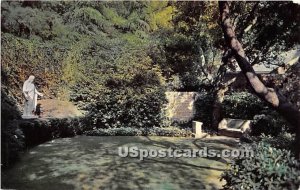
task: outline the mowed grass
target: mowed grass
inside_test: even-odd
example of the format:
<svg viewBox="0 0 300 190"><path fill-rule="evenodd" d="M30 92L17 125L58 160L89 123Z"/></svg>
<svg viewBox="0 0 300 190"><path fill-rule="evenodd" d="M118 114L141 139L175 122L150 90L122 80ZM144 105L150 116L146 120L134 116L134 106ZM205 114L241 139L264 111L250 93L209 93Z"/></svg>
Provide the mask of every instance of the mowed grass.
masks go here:
<svg viewBox="0 0 300 190"><path fill-rule="evenodd" d="M221 158L172 158L168 157L162 158L146 158L143 160L127 157L123 158L118 156L118 147L123 146L135 146L141 149L166 149L170 148L183 149L197 149L205 147L212 148L219 150L226 148L229 149L234 148L238 143L237 139L222 137L212 137L203 139L164 137L149 137L139 136L130 137L126 136L104 137L96 137L79 136L72 138L56 139L33 148L24 154L20 162L2 176L2 188L31 189L51 190L52 189L220 189L224 183L220 181L220 176L223 170L226 169L228 160Z"/></svg>

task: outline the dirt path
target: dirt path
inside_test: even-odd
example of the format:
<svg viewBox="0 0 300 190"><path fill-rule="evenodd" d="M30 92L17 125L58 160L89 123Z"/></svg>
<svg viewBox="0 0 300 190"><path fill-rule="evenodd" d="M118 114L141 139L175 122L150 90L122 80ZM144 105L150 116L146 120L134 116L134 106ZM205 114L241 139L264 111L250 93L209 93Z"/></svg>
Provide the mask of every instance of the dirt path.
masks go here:
<svg viewBox="0 0 300 190"><path fill-rule="evenodd" d="M38 100L38 103L40 103L42 108L43 114L41 115L42 119L44 117L61 118L70 117L75 117L82 116L82 114L76 107L72 102L56 100L57 99L41 99L43 100Z"/></svg>

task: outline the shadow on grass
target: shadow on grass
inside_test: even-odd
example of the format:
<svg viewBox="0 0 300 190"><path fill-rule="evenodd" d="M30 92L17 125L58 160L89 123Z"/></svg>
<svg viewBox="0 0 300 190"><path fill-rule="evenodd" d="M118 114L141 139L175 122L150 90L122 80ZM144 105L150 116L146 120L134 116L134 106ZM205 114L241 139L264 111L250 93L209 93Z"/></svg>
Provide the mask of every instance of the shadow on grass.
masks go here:
<svg viewBox="0 0 300 190"><path fill-rule="evenodd" d="M2 188L30 189L41 189L45 190L50 189L110 189L218 189L222 186L219 180L220 173L225 169L226 165L224 160L203 158L147 158L142 161L137 158L131 158L127 157L123 158L118 156L118 147L123 146L136 146L144 149L177 148L181 149L186 148L198 148L206 145L212 148L220 148L222 142L211 140L206 143L205 140L198 140L186 138L154 137L91 137L80 136L73 138L56 139L38 146L32 149L24 155L21 161L5 175L2 175Z"/></svg>

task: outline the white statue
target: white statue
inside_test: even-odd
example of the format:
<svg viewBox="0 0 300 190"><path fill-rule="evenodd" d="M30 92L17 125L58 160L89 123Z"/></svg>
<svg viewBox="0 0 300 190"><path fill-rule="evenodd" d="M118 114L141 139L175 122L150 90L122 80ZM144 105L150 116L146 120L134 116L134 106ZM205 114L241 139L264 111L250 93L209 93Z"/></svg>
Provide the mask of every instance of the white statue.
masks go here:
<svg viewBox="0 0 300 190"><path fill-rule="evenodd" d="M33 82L35 78L35 77L31 75L24 83L23 86L23 93L25 97L25 102L23 116L21 117L26 118L34 118L38 116L35 116L35 111L37 103L37 97L39 96L43 96L43 94L38 92Z"/></svg>

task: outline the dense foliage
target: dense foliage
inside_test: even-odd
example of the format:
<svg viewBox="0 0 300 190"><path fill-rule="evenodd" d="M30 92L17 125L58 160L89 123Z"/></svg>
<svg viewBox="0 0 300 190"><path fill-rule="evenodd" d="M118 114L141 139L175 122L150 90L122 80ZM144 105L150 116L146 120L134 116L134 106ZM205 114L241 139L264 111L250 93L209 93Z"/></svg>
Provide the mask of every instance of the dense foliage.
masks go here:
<svg viewBox="0 0 300 190"><path fill-rule="evenodd" d="M224 189L294 189L298 189L300 182L300 163L293 156L290 151L283 149L274 148L269 144L265 142L261 142L253 145L254 155L253 157L249 157L239 158L235 160L227 171L223 173L222 179L225 179L227 183L224 187Z"/></svg>
<svg viewBox="0 0 300 190"><path fill-rule="evenodd" d="M7 165L17 157L18 152L24 148L24 136L16 120L20 119L20 106L23 102L21 93L22 83L31 74L35 75L37 88L45 94L45 98L56 98L73 102L85 112L85 118L78 120L51 120L51 126L44 123L25 123L27 135L39 144L42 137L48 140L54 137L65 137L84 133L90 135L144 135L191 136L191 129L162 128L164 120L163 106L165 102L165 90L192 91L202 92L196 102L197 111L195 119L203 122L205 131L211 129L211 118L214 101L214 90L223 82L222 72L227 70L236 71L234 63L221 67L223 54L226 48L218 22L219 11L216 2L132 1L113 2L109 1L84 1L80 2L64 1L3 1L1 5L1 80L2 84L1 89L2 159ZM299 164L288 150L281 149L286 146L291 147L290 138L294 138L293 131L286 122L268 109L266 105L248 92L229 92L224 96L222 118L254 119L252 135L268 141L264 143L257 143L253 145L256 152L255 157L236 160L223 177L227 182L225 189L251 189L255 188L292 189L299 185ZM238 37L242 42L251 64L284 65L279 55L299 44L299 29L300 7L290 2L232 2L232 18ZM297 72L289 72L279 83L292 102L299 107L299 95L295 92L299 86L299 65ZM42 135L36 137L35 130L40 130ZM290 67L294 71L298 68ZM261 134L268 136L258 137Z"/></svg>
<svg viewBox="0 0 300 190"><path fill-rule="evenodd" d="M278 65L284 64L280 58L280 52L287 50L300 42L299 34L299 30L300 6L294 3L288 2L283 3L273 2L236 2L232 4L233 19L239 39L241 37L247 56L249 57L249 61L253 64ZM239 14L242 12L247 12L247 14Z"/></svg>
<svg viewBox="0 0 300 190"><path fill-rule="evenodd" d="M254 116L265 110L268 110L267 105L252 94L248 92L233 92L226 95L225 94L223 105L223 113L224 117L230 118L245 119L253 119Z"/></svg>
<svg viewBox="0 0 300 190"><path fill-rule="evenodd" d="M270 111L266 104L265 104L252 94L248 92L230 92L224 96L224 101L222 105L222 118L230 118L250 120L255 119L260 118L254 116L265 113ZM197 98L195 105L197 113L195 118L203 122L206 129L210 129L211 123L211 118L213 103L214 98L212 94L206 93L201 93ZM262 126L258 123L255 128L260 128L257 130L263 130ZM270 123L271 126L274 123Z"/></svg>
<svg viewBox="0 0 300 190"><path fill-rule="evenodd" d="M99 90L93 94L94 90L89 88L89 94L84 94L84 89L75 87L77 91L74 94L72 98L77 101L84 101L84 98L89 98L90 104L85 108L89 110L87 117L92 123L91 124L95 126L108 128L109 127L149 127L160 126L161 120L163 119L162 106L166 102L165 98L164 79L160 73L159 67L153 66L151 63L151 59L145 55L141 57L141 52L139 52L139 56L131 53L119 59L113 70L105 72L102 77L106 77L102 91Z"/></svg>
<svg viewBox="0 0 300 190"><path fill-rule="evenodd" d="M285 132L294 132L293 128L281 117L278 113L270 111L268 114L264 113L258 114L253 118L252 129L251 135L257 136L263 134L275 136L278 136L280 133Z"/></svg>
<svg viewBox="0 0 300 190"><path fill-rule="evenodd" d="M6 167L10 165L18 159L20 151L22 151L24 147L24 136L23 132L19 129L17 119L21 118L21 114L16 105L16 100L11 96L6 88L2 88L1 91L1 142L2 140L1 147L1 162L3 167Z"/></svg>
<svg viewBox="0 0 300 190"><path fill-rule="evenodd" d="M165 102L165 79L162 75L160 67L150 55L154 55L151 48L156 38L150 34L158 29L171 28L170 21L174 9L165 2L161 3L153 2L79 2L75 4L71 2L23 2L3 2L2 7L3 14L2 21L2 47L8 51L2 51L3 62L3 71L6 75L4 85L9 85L18 102L23 103L19 92L23 81L31 74L35 74L38 88L49 98L57 98L65 100L70 100L77 103L79 107L87 112L87 123L92 127L144 127L159 126L163 117L162 106Z"/></svg>

